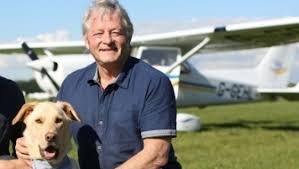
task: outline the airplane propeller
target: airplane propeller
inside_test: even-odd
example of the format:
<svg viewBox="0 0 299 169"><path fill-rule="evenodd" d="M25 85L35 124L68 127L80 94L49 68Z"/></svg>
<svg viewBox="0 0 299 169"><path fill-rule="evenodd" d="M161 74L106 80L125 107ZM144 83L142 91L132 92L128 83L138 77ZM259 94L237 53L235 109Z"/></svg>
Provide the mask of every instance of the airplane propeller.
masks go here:
<svg viewBox="0 0 299 169"><path fill-rule="evenodd" d="M29 56L32 61L37 60L38 60L38 57L34 50L29 47L26 42L22 42L22 48L27 55Z"/></svg>
<svg viewBox="0 0 299 169"><path fill-rule="evenodd" d="M39 59L37 55L33 49L28 46L26 42L22 42L22 48L27 55L29 56L32 61L38 60ZM59 86L52 76L49 73L46 68L42 66L40 72L42 75L48 77L50 81L54 86L57 91L58 91L60 87ZM54 64L53 62L54 66L53 71L57 70L58 65L55 61Z"/></svg>

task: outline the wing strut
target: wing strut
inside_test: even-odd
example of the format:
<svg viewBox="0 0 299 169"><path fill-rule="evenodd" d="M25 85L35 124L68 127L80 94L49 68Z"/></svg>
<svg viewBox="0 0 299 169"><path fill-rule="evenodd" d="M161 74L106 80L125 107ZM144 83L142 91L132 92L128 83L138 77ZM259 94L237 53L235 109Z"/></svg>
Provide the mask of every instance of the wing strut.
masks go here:
<svg viewBox="0 0 299 169"><path fill-rule="evenodd" d="M194 55L196 53L202 48L210 42L210 38L208 37L205 38L198 44L183 56L177 61L171 65L169 69L164 72L164 73L168 74L169 73L178 66Z"/></svg>

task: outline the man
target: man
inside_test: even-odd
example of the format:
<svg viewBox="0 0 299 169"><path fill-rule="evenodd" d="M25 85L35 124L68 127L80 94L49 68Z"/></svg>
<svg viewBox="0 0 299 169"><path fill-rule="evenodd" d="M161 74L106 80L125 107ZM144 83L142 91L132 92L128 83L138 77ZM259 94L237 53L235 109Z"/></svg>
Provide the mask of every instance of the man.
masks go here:
<svg viewBox="0 0 299 169"><path fill-rule="evenodd" d="M91 168L99 168L108 169L116 168L121 169L132 168L136 169L141 168L169 168L173 169L180 168L180 164L176 161L171 144L171 138L176 135L175 125L176 115L176 107L174 94L171 83L165 75L139 60L129 56L130 52L130 43L133 32L133 26L127 13L117 1L100 0L94 2L88 11L84 19L83 26L83 33L86 45L95 59L95 63L75 72L66 78L58 95L58 100L67 101L71 103L83 119L83 124L77 124L73 126L73 131L75 139L78 144L78 151L80 167L84 169Z"/></svg>
<svg viewBox="0 0 299 169"><path fill-rule="evenodd" d="M162 73L156 70L142 61L129 56L130 52L130 43L133 32L133 26L127 13L117 1L107 0L98 0L90 7L84 19L83 26L83 33L86 45L95 59L94 63L69 75L63 83L58 95L57 100L70 102L83 119L81 124L73 124L72 128L72 132L78 145L78 150L79 162L81 169L115 169L156 169L160 168L167 169L178 169L182 167L176 160L173 149L171 145L171 138L176 136L176 107L175 98L172 86L168 78Z"/></svg>
<svg viewBox="0 0 299 169"><path fill-rule="evenodd" d="M19 125L15 126L11 126L11 122L14 117L20 108L25 102L22 93L18 87L15 82L12 81L0 76L0 169L10 169L27 168L27 165L21 160L13 159L15 160L3 160L6 159L11 159L13 154L14 157L16 153L10 154L9 149L9 144L10 140L15 146L16 139L22 135L22 130Z"/></svg>

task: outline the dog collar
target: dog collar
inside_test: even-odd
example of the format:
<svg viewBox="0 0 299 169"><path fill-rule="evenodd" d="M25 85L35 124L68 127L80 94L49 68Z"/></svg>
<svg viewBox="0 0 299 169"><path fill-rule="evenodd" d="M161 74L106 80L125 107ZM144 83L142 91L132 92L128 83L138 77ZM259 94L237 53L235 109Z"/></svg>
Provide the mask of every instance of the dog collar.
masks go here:
<svg viewBox="0 0 299 169"><path fill-rule="evenodd" d="M72 169L72 164L70 159L66 156L59 164L55 164L55 165L49 163L48 161L44 160L33 160L32 164L32 168L35 169Z"/></svg>

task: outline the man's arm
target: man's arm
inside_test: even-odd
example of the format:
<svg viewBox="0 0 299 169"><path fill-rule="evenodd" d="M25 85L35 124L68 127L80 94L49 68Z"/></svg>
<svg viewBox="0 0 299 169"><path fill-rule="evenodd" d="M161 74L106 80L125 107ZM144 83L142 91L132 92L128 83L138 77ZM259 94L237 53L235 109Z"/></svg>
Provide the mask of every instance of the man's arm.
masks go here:
<svg viewBox="0 0 299 169"><path fill-rule="evenodd" d="M31 169L31 167L28 167L26 163L21 160L15 159L13 160L0 160L0 169Z"/></svg>
<svg viewBox="0 0 299 169"><path fill-rule="evenodd" d="M143 140L144 146L143 150L142 150L134 156L118 167L115 169L158 169L162 167L167 164L168 160L169 149L170 149L171 138L165 137L158 137L156 138L147 138Z"/></svg>

